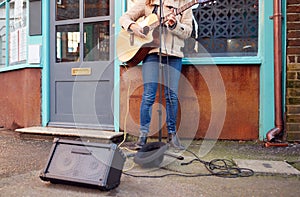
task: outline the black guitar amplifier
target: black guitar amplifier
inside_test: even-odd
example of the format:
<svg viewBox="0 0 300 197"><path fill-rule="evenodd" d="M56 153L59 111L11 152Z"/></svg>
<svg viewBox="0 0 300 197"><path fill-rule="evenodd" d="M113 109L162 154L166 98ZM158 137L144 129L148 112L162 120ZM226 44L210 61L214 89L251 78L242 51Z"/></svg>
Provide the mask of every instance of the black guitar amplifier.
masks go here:
<svg viewBox="0 0 300 197"><path fill-rule="evenodd" d="M58 183L67 184L97 188L101 190L109 190L115 188L120 184L120 180L123 168L126 158L122 151L118 147L115 143L107 144L85 142L69 140L66 140L55 138L51 150L47 164L40 174L40 178L45 181L49 181L52 183Z"/></svg>

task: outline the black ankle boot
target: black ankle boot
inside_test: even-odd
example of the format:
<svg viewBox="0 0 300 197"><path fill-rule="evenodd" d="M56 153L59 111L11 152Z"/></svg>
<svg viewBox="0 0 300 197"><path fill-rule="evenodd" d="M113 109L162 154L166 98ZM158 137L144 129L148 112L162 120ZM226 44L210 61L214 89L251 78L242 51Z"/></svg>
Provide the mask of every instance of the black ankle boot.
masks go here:
<svg viewBox="0 0 300 197"><path fill-rule="evenodd" d="M138 150L142 148L147 142L147 134L145 133L141 133L141 135L140 135L138 140L136 144L136 148L134 149Z"/></svg>
<svg viewBox="0 0 300 197"><path fill-rule="evenodd" d="M180 142L180 141L176 133L171 133L173 134L168 134L167 143L172 147L179 150L184 150L185 148Z"/></svg>

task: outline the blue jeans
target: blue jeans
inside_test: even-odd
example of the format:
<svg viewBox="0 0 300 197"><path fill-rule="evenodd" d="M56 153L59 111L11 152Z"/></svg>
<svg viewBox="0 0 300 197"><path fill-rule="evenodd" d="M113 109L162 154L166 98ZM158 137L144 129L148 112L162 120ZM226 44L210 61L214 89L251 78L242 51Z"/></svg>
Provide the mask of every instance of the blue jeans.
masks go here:
<svg viewBox="0 0 300 197"><path fill-rule="evenodd" d="M178 99L177 95L178 91L178 85L181 72L182 64L182 58L171 56L162 56L163 70L163 78L164 94L166 101L166 121L168 133L176 133L176 125L178 106ZM140 132L147 134L149 132L149 128L151 120L152 110L152 106L154 103L158 86L159 74L159 56L156 54L150 54L144 59L142 67L143 81L144 91L142 97L142 102L140 108Z"/></svg>

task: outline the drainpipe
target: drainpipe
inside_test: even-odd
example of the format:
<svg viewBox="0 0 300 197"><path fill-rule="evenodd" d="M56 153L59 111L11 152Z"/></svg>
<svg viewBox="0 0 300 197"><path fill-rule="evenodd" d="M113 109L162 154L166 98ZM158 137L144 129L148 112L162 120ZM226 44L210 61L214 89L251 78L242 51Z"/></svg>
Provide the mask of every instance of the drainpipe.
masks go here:
<svg viewBox="0 0 300 197"><path fill-rule="evenodd" d="M269 18L273 20L274 30L274 91L275 95L274 99L275 115L275 127L266 133L267 141L266 146L280 146L284 145L285 147L285 144L279 143L275 143L278 142L278 137L282 136L284 130L283 129L283 122L282 99L282 19L281 4L281 0L274 0L273 3L273 14L274 15Z"/></svg>

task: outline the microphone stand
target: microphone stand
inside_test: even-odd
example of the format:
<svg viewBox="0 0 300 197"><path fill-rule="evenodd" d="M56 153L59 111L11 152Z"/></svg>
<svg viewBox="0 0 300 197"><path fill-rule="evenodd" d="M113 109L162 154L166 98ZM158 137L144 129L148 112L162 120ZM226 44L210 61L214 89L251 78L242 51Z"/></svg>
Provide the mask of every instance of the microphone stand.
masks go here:
<svg viewBox="0 0 300 197"><path fill-rule="evenodd" d="M160 3L159 8L160 6L159 15L159 23L160 21L159 30L159 74L158 78L159 92L159 102L158 117L159 121L158 119L159 137L159 142L163 141L162 140L162 103L162 92L163 74L163 69L164 65L162 63L162 34L163 26L162 28L163 15L162 17L163 9L163 4L162 0L160 0Z"/></svg>

